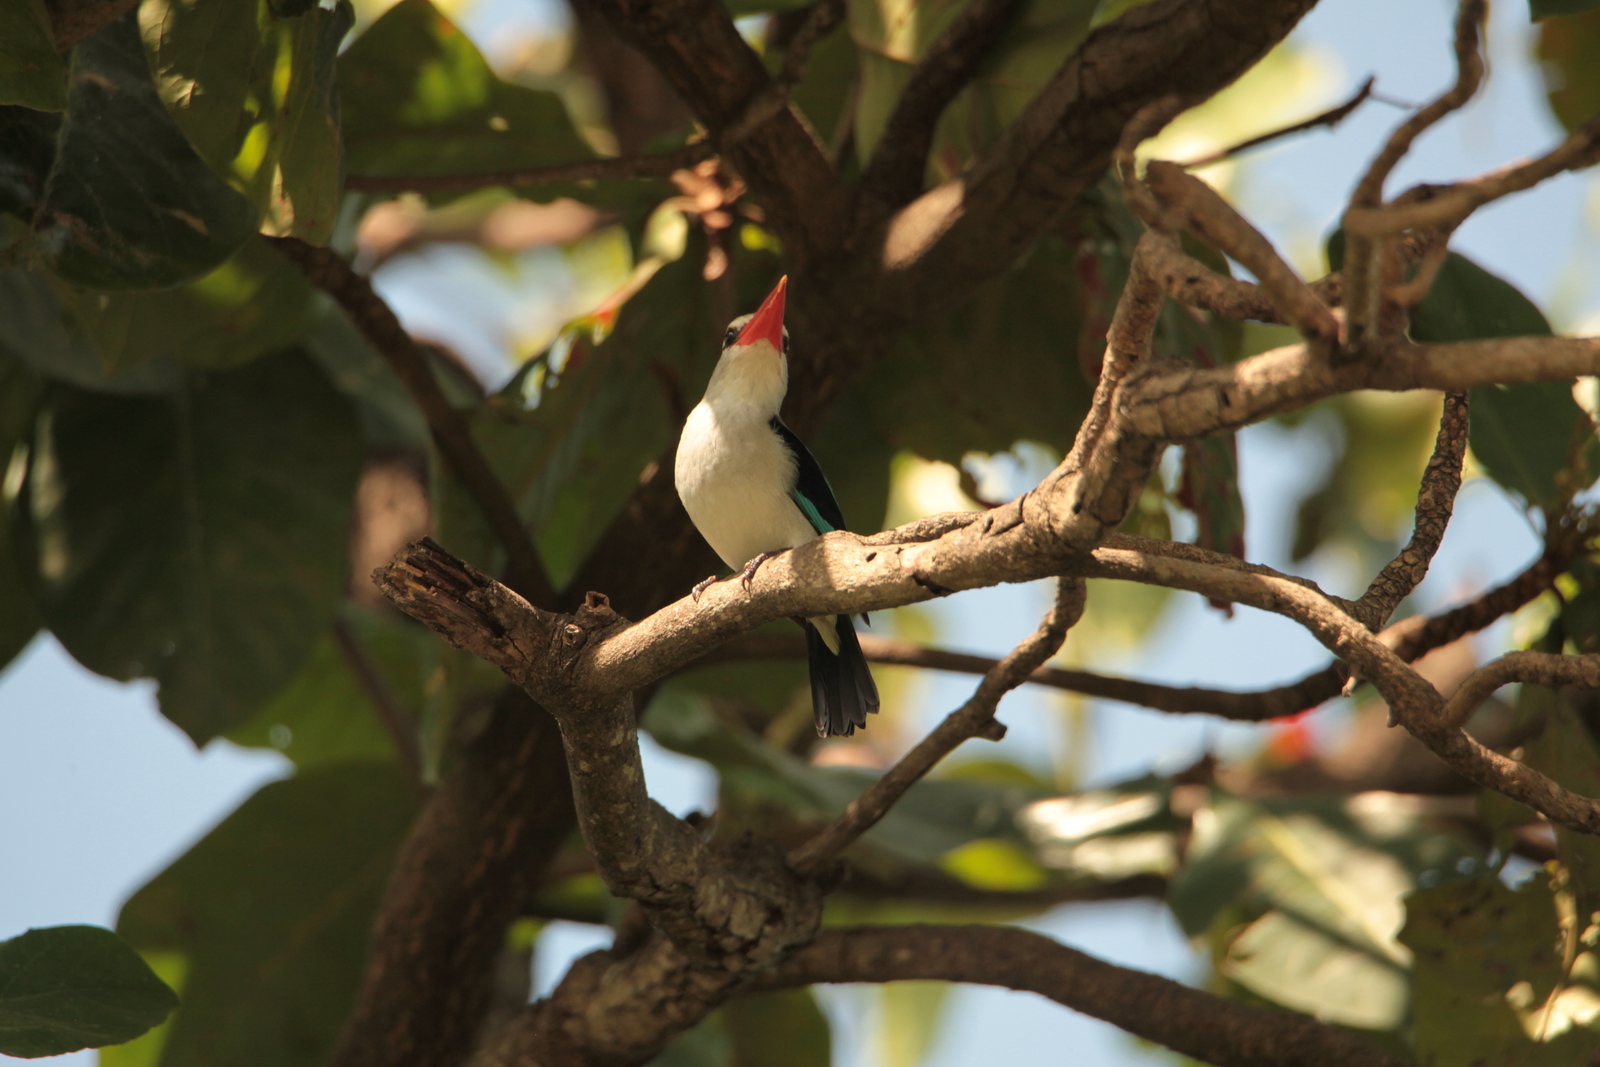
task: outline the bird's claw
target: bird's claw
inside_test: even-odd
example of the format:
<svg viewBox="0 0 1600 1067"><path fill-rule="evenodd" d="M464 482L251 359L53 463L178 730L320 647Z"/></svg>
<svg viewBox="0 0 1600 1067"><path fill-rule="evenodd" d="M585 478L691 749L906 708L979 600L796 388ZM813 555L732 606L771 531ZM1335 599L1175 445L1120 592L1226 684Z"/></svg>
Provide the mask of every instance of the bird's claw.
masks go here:
<svg viewBox="0 0 1600 1067"><path fill-rule="evenodd" d="M704 590L716 582L719 578L715 575L711 575L694 585L691 593L693 601L697 603Z"/></svg>
<svg viewBox="0 0 1600 1067"><path fill-rule="evenodd" d="M747 592L761 564L779 554L779 551L770 551L762 553L749 561L740 573L739 578L742 588Z"/></svg>

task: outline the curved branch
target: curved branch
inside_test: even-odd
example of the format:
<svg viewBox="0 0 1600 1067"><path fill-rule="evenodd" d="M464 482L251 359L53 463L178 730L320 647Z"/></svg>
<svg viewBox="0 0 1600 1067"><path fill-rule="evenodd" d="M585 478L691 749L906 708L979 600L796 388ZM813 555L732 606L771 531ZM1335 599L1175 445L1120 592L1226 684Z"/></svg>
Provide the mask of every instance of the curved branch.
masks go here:
<svg viewBox="0 0 1600 1067"><path fill-rule="evenodd" d="M1600 655L1565 655L1525 651L1517 651L1505 655L1474 671L1446 703L1440 717L1446 723L1458 727L1464 724L1483 702L1502 686L1515 683L1533 683L1548 687L1572 686L1593 689L1600 688Z"/></svg>
<svg viewBox="0 0 1600 1067"><path fill-rule="evenodd" d="M1067 1007L1192 1058L1223 1067L1406 1067L1405 1062L1348 1032L1300 1014L1228 1000L1155 975L1111 964L1024 929L998 926L912 926L829 928L760 981L759 988L788 988L818 983L935 980L983 984L1037 993Z"/></svg>
<svg viewBox="0 0 1600 1067"><path fill-rule="evenodd" d="M1445 397L1436 443L1420 483L1412 535L1404 549L1374 578L1356 606L1354 614L1374 630L1383 626L1399 605L1423 580L1440 545L1453 512L1453 504L1459 489L1468 436L1468 398L1466 393L1451 393Z"/></svg>
<svg viewBox="0 0 1600 1067"><path fill-rule="evenodd" d="M987 672L973 695L855 799L850 802L832 824L789 854L788 864L803 875L819 874L847 847L879 821L902 796L934 766L968 738L982 736L998 741L1006 731L994 718L999 701L1060 648L1069 629L1081 618L1087 594L1083 580L1064 578L1058 582L1056 603L1036 631Z"/></svg>

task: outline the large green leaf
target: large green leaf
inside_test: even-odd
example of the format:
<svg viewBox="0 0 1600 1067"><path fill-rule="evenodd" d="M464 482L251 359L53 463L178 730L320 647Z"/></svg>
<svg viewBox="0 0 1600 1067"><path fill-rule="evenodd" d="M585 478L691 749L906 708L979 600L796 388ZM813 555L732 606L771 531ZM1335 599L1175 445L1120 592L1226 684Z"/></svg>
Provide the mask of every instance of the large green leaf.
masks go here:
<svg viewBox="0 0 1600 1067"><path fill-rule="evenodd" d="M19 105L34 109L56 111L64 109L67 102L66 65L56 51L48 13L42 0L7 0L0 8L0 104Z"/></svg>
<svg viewBox="0 0 1600 1067"><path fill-rule="evenodd" d="M1048 233L1017 265L950 310L918 325L869 373L864 384L874 426L896 446L911 449L924 457L958 464L968 451L1000 452L1022 439L1042 442L1065 453L1088 406L1091 388L1079 367L1077 343L1082 317L1073 248L1063 239Z"/></svg>
<svg viewBox="0 0 1600 1067"><path fill-rule="evenodd" d="M1570 383L1548 382L1472 389L1469 441L1474 455L1496 481L1519 494L1532 505L1555 506L1589 484L1600 471L1600 451L1589 418L1572 396ZM1550 334L1550 327L1541 312L1512 285L1457 253L1450 253L1429 294L1412 316L1411 334L1417 340L1436 343Z"/></svg>
<svg viewBox="0 0 1600 1067"><path fill-rule="evenodd" d="M394 762L395 744L384 727L369 684L359 677L351 655L358 655L375 671L398 715L415 730L428 697L429 679L442 651L436 634L397 614L347 608L342 623L354 652L332 635L323 638L295 679L253 719L226 735L235 744L278 749L302 770L331 764L362 761Z"/></svg>
<svg viewBox="0 0 1600 1067"><path fill-rule="evenodd" d="M1419 1059L1430 1067L1471 1067L1487 1063L1534 1067L1584 1067L1600 1038L1591 1027L1600 1022L1600 998L1593 984L1600 974L1590 943L1569 963L1565 960L1556 901L1545 878L1536 876L1513 891L1491 874L1457 881L1413 893L1406 901L1407 919L1400 938L1415 954L1413 1036ZM1588 917L1579 916L1579 925L1599 934Z"/></svg>
<svg viewBox="0 0 1600 1067"><path fill-rule="evenodd" d="M1403 1021L1407 1002L1409 955L1396 939L1404 916L1402 897L1425 871L1431 879L1447 876L1469 856L1450 838L1431 831L1399 801L1377 808L1319 800L1249 802L1218 793L1194 821L1195 830L1184 864L1172 882L1168 902L1185 931L1192 936L1209 935L1218 972L1267 999L1331 1021L1372 1030L1394 1029Z"/></svg>
<svg viewBox="0 0 1600 1067"><path fill-rule="evenodd" d="M997 45L988 54L971 83L953 101L940 122L930 162L937 176L950 177L1013 121L1087 35L1097 0L1026 0ZM858 157L863 163L870 158L916 62L967 6L965 0L850 0L849 31L860 52L861 83L856 108L855 140Z"/></svg>
<svg viewBox="0 0 1600 1067"><path fill-rule="evenodd" d="M593 154L578 136L558 94L515 86L496 77L472 42L426 0L402 0L371 26L339 60L339 85L347 165L350 173L365 175L425 175L490 172L542 166L588 158Z"/></svg>
<svg viewBox="0 0 1600 1067"><path fill-rule="evenodd" d="M149 675L160 680L160 710L199 743L246 720L293 678L334 616L344 592L349 509L363 453L357 423L348 403L301 351L288 350L234 371L190 378L169 395L127 398L55 385L46 394L25 490L42 612L58 638L86 667L119 680Z"/></svg>
<svg viewBox="0 0 1600 1067"><path fill-rule="evenodd" d="M159 1062L164 1067L215 1067L219 1064L249 1064L253 1067L308 1067L325 1061L357 989L373 915L396 852L415 810L414 800L396 769L370 764L325 767L264 787L208 835L132 897L119 915L118 931L141 952L179 952L188 960L182 1007L173 1018Z"/></svg>
<svg viewBox="0 0 1600 1067"><path fill-rule="evenodd" d="M1569 14L1570 17L1548 18L1539 27L1538 58L1546 80L1547 96L1552 112L1565 128L1571 130L1600 114L1600 64L1594 63L1594 57L1600 54L1600 7L1589 0L1578 0L1583 10L1581 14L1570 12L1549 12L1545 14Z"/></svg>
<svg viewBox="0 0 1600 1067"><path fill-rule="evenodd" d="M204 275L225 261L256 228L256 212L248 199L234 190L197 155L163 104L152 83L133 11L126 18L106 27L74 49L68 110L35 228L43 257L62 278L76 285L107 289L152 288L173 285Z"/></svg>
<svg viewBox="0 0 1600 1067"><path fill-rule="evenodd" d="M203 3L198 0L152 0L139 8L139 23L160 94L200 157L252 199L271 232L296 235L317 243L326 242L336 222L342 185L339 113L334 70L338 46L355 19L348 0L329 8L313 4L292 16L279 14L272 1Z"/></svg>
<svg viewBox="0 0 1600 1067"><path fill-rule="evenodd" d="M0 944L0 1055L33 1058L122 1043L142 1034L160 1022L177 1006L177 996L122 939L102 927L74 925L30 930Z"/></svg>

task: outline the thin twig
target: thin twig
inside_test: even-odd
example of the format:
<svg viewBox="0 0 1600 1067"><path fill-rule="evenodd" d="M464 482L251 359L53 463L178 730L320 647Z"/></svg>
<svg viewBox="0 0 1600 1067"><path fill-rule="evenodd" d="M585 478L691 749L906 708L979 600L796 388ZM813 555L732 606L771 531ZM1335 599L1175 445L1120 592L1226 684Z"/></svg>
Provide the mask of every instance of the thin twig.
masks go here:
<svg viewBox="0 0 1600 1067"><path fill-rule="evenodd" d="M549 166L478 174L407 175L347 175L344 186L347 191L389 193L409 192L426 193L460 192L503 186L514 188L593 180L665 177L680 169L689 168L715 154L715 145L701 140L668 153L602 158Z"/></svg>
<svg viewBox="0 0 1600 1067"><path fill-rule="evenodd" d="M421 411L442 457L477 503L508 557L508 584L536 605L554 606L557 595L532 540L507 491L478 446L464 417L448 400L433 373L429 359L367 279L356 273L335 251L291 237L267 238L315 285L331 295L367 341L391 367Z"/></svg>
<svg viewBox="0 0 1600 1067"><path fill-rule="evenodd" d="M1383 201L1383 184L1420 134L1466 103L1481 84L1484 66L1480 50L1481 31L1487 12L1486 0L1461 0L1455 24L1454 48L1458 75L1451 88L1399 126L1369 167L1352 195L1343 224L1345 232L1346 330L1348 348L1353 355L1362 355L1370 339L1377 335L1383 286L1399 282L1399 278L1385 278L1381 241L1374 239L1360 227L1360 212L1379 208Z"/></svg>
<svg viewBox="0 0 1600 1067"><path fill-rule="evenodd" d="M935 129L945 109L977 71L982 61L999 41L1019 5L1019 0L973 0L931 46L916 66L889 117L861 179L861 190L866 201L898 207L921 193Z"/></svg>
<svg viewBox="0 0 1600 1067"><path fill-rule="evenodd" d="M1353 613L1374 630L1381 628L1399 605L1422 581L1441 542L1453 512L1453 504L1461 483L1461 474L1468 437L1468 398L1466 393L1450 393L1445 398L1434 449L1420 482L1412 536L1403 550L1381 570L1355 606Z"/></svg>
<svg viewBox="0 0 1600 1067"><path fill-rule="evenodd" d="M803 874L815 875L825 868L836 856L880 820L899 799L936 764L967 739L981 735L997 741L1005 730L993 717L1000 698L1023 683L1031 672L1057 651L1071 626L1081 617L1087 595L1082 580L1064 578L1058 582L1057 601L1038 629L986 674L973 695L844 810L830 826L789 854L789 866Z"/></svg>
<svg viewBox="0 0 1600 1067"><path fill-rule="evenodd" d="M408 782L419 796L426 796L429 791L424 779L421 751L414 717L404 707L383 673L353 630L342 618L333 622L332 634L341 654L372 704L378 718L395 747L397 756Z"/></svg>
<svg viewBox="0 0 1600 1067"><path fill-rule="evenodd" d="M1535 159L1505 167L1471 180L1431 189L1429 198L1402 206L1398 203L1381 207L1353 208L1346 212L1345 227L1349 235L1379 236L1400 233L1408 230L1457 226L1479 207L1513 193L1522 191L1563 172L1592 165L1600 160L1600 116L1596 116L1575 130L1551 151Z"/></svg>
<svg viewBox="0 0 1600 1067"><path fill-rule="evenodd" d="M1184 170L1193 170L1221 162L1243 152L1298 133L1321 127L1334 128L1372 96L1375 77L1369 77L1352 97L1344 103L1306 120L1256 136L1198 159L1178 163Z"/></svg>

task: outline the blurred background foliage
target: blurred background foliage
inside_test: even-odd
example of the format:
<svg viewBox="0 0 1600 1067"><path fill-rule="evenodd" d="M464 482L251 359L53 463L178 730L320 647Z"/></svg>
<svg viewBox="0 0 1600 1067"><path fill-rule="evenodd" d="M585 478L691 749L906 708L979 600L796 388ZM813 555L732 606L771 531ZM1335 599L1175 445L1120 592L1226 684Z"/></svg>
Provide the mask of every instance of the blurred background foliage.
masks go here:
<svg viewBox="0 0 1600 1067"><path fill-rule="evenodd" d="M722 324L760 299L783 269L783 248L737 180L712 161L663 179L582 182L423 195L346 191L346 179L510 171L681 144L698 133L673 104L624 114L581 24L553 3L536 16L496 1L148 0L60 60L33 1L0 4L0 664L46 629L87 668L116 680L155 679L161 712L195 741L276 749L294 764L126 902L117 931L149 967L86 934L57 934L63 949L127 973L128 1000L94 1005L122 1028L13 1040L0 979L0 1053L122 1041L165 1017L162 981L184 1001L166 1024L101 1056L113 1066L320 1063L356 990L366 929L416 804L482 723L501 677L384 606L364 576L423 532L489 571L506 562L477 505L432 451L421 415L379 355L259 234L327 242L392 286L425 277L435 300L416 315L440 380L514 500L558 585L570 578L705 387ZM1022 919L1112 883L1163 896L1183 931L1210 954L1214 990L1316 1014L1432 1064L1584 1065L1600 1035L1600 848L1430 768L1388 782L1347 772L1291 722L1242 759L1085 789L1081 747L957 760L915 789L853 853L854 878L829 904L829 923ZM1004 274L905 336L847 391L812 443L856 529L874 530L938 510L978 508L1020 492L1060 460L1083 414L1138 226L1108 181L1088 194ZM642 719L655 742L716 769L718 827L795 838L835 814L915 736L916 672L878 667L885 713L862 738L816 743L798 661L703 664L663 684ZM1327 455L1298 488L1292 557L1339 556L1353 574L1374 572L1404 538L1440 408L1433 396L1354 394L1280 420ZM955 0L850 0L846 27L818 45L794 102L847 173L867 160L915 63L964 6ZM1470 462L1546 525L1583 504L1599 470L1592 390L1540 385L1476 391ZM987 147L1092 28L1132 5L1124 0L1025 0L1020 16L939 124L926 180L949 179ZM1326 58L1286 45L1143 148L1147 155L1192 159L1312 112L1329 101ZM813 1066L831 1061L830 1025L809 990L738 998L662 1053L659 1064ZM1248 555L1235 442L1217 437L1173 451L1126 528ZM1484 729L1571 788L1600 795L1600 703L1530 690L1485 711ZM1550 331L1540 309L1486 266L1454 254L1413 322L1418 340L1449 341ZM1538 30L1552 114L1569 128L1600 110L1600 10L1569 2ZM1165 590L1098 581L1060 663L1097 664L1145 641L1170 607ZM620 915L574 840L506 946L523 971L545 922L615 923ZM1600 643L1600 565L1582 559L1521 626L1528 646L1593 652ZM1231 325L1169 304L1156 335L1159 354L1209 367L1291 342L1283 328ZM878 993L872 1062L909 1067L929 1048L948 988L909 982ZM775 68L801 6L777 0L728 0L742 30ZM1377 728L1384 709L1360 694L1350 734L1364 771L1420 758ZM933 615L911 608L882 618L890 635L937 645ZM1248 198L1242 166L1226 161L1199 172L1226 192ZM1059 699L1063 730L1083 740L1082 702ZM0 972L34 946L35 932L0 945ZM1311 244L1289 250L1312 275L1328 266Z"/></svg>

